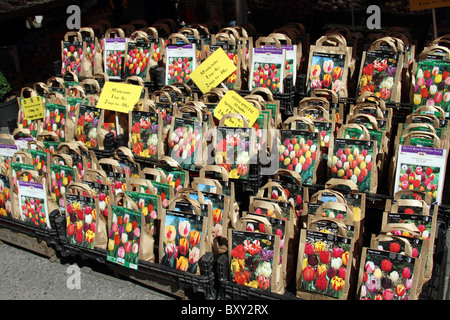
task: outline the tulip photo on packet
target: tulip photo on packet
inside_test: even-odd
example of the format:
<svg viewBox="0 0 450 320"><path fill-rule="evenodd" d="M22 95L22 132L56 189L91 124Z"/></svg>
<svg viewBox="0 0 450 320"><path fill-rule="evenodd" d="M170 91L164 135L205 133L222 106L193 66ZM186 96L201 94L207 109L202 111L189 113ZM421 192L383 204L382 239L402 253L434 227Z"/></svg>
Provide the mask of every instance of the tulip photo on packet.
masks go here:
<svg viewBox="0 0 450 320"><path fill-rule="evenodd" d="M93 250L95 241L96 229L97 212L95 199L88 197L69 194L65 194L66 208L66 241L70 244L87 248Z"/></svg>
<svg viewBox="0 0 450 320"><path fill-rule="evenodd" d="M7 217L12 217L12 208L10 182L8 177L0 174L0 216Z"/></svg>
<svg viewBox="0 0 450 320"><path fill-rule="evenodd" d="M50 223L48 213L47 203L46 199L47 195L43 184L34 182L18 180L17 184L18 188L18 199L20 202L18 206L19 208L20 214L22 221L35 226L46 229L50 228Z"/></svg>
<svg viewBox="0 0 450 320"><path fill-rule="evenodd" d="M415 82L412 83L413 87L413 94L412 98L413 106L413 112L423 105L434 106L442 107L448 119L450 112L450 63L446 61L430 60L422 60L418 62L417 71L414 78Z"/></svg>
<svg viewBox="0 0 450 320"><path fill-rule="evenodd" d="M141 213L120 206L112 205L112 212L108 238L107 253L106 257L108 261L116 263L128 268L137 270L138 268L141 228Z"/></svg>
<svg viewBox="0 0 450 320"><path fill-rule="evenodd" d="M307 91L310 92L316 89L330 89L339 94L344 84L343 79L345 60L345 55L340 54L324 53L314 52L310 63L311 69L309 76L309 81L307 85Z"/></svg>
<svg viewBox="0 0 450 320"><path fill-rule="evenodd" d="M376 96L387 102L391 101L393 91L395 90L395 85L397 82L396 76L397 72L398 56L387 52L380 52L367 52L366 55L365 63L362 69L362 74L359 82L358 91L358 96L367 91L375 93Z"/></svg>
<svg viewBox="0 0 450 320"><path fill-rule="evenodd" d="M414 283L413 278L415 267L415 258L411 258L403 254L398 254L387 251L382 251L364 248L366 250L365 259L361 261L361 265L362 279L360 279L359 296L359 300L409 300Z"/></svg>
<svg viewBox="0 0 450 320"><path fill-rule="evenodd" d="M345 284L349 281L347 273L349 269L351 246L351 242L348 238L337 236L332 236L327 232L318 232L309 230L305 230L306 234L306 241L303 248L299 251L304 255L299 257L299 264L301 262L299 283L297 284L298 290L315 293L318 293L339 299L343 297Z"/></svg>
<svg viewBox="0 0 450 320"><path fill-rule="evenodd" d="M230 273L230 280L234 283L270 292L272 287L274 264L274 250L275 236L256 232L244 232L232 230L231 252Z"/></svg>
<svg viewBox="0 0 450 320"><path fill-rule="evenodd" d="M202 250L201 245L204 221L204 217L189 213L167 210L164 219L164 225L161 225L162 239L162 257L159 264L175 269L195 274L198 272L198 262L201 257L200 254Z"/></svg>
<svg viewBox="0 0 450 320"><path fill-rule="evenodd" d="M159 128L160 124L158 114L151 112L142 112L132 111L131 116L130 148L134 155L147 158L157 159L161 156L158 152L158 144L162 138L159 134L161 128Z"/></svg>

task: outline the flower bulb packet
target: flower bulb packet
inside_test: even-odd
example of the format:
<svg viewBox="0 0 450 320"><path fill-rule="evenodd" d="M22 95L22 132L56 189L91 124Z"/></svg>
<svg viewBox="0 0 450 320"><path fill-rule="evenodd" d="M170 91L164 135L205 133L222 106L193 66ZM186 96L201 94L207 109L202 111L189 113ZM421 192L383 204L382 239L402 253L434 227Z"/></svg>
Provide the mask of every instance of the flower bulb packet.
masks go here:
<svg viewBox="0 0 450 320"><path fill-rule="evenodd" d="M212 215L212 227L214 231L214 237L222 237L227 235L227 227L229 223L229 218L230 198L224 195L216 193L205 192L201 192L202 197L205 203L211 205ZM195 192L189 192L189 198L196 201L200 202L199 195Z"/></svg>
<svg viewBox="0 0 450 320"><path fill-rule="evenodd" d="M98 204L99 208L98 213L105 217L106 218L108 218L109 214L111 211L111 206L110 208L112 194L113 194L111 186L102 183L91 181L83 181L83 183L88 185L94 193L90 196L92 196L98 199Z"/></svg>
<svg viewBox="0 0 450 320"><path fill-rule="evenodd" d="M14 193L18 194L18 187L17 183L20 179L21 180L31 181L32 178L30 174L26 173L25 172L22 176L20 175L23 170L30 170L34 171L35 167L31 164L22 163L18 162L11 162L10 165L10 177L12 185L12 189Z"/></svg>
<svg viewBox="0 0 450 320"><path fill-rule="evenodd" d="M61 70L61 75L64 76L66 72L70 71L71 72L78 76L81 70L81 63L84 55L83 52L83 44L81 35L77 32L67 32L64 37L64 39L61 43L61 59L62 63ZM71 36L76 36L72 39L70 39Z"/></svg>
<svg viewBox="0 0 450 320"><path fill-rule="evenodd" d="M222 80L223 85L229 89L236 90L240 90L242 85L241 74L242 76L242 70L241 66L243 57L242 58L241 51L239 45L231 43L233 41L222 40L218 40L214 37L212 40L213 45L212 43L209 47L209 54L214 53L217 49L222 48L228 57L236 66L236 70L232 73L223 81Z"/></svg>
<svg viewBox="0 0 450 320"><path fill-rule="evenodd" d="M198 264L199 259L204 255L204 243L206 227L206 221L204 216L173 210L166 210L161 218L160 247L159 255L160 259L159 263L164 266L194 274L199 274L200 270Z"/></svg>
<svg viewBox="0 0 450 320"><path fill-rule="evenodd" d="M287 261L288 243L291 237L289 234L289 229L286 225L286 220L279 219L272 217L265 216L264 218L267 219L272 228L272 235L278 235L280 238L280 258L279 265ZM263 223L257 221L253 221L249 220L251 221L247 221L243 227L245 231L267 233L268 231ZM250 218L254 216L258 217L260 215L253 213L247 213L246 217Z"/></svg>
<svg viewBox="0 0 450 320"><path fill-rule="evenodd" d="M357 287L357 299L362 300L414 300L418 299L417 285L419 277L416 273L420 267L418 266L417 259L401 254L384 251L363 247Z"/></svg>
<svg viewBox="0 0 450 320"><path fill-rule="evenodd" d="M285 75L284 75L286 60L285 52L283 49L269 48L264 47L260 48L253 48L252 57L252 62L250 71L249 88L250 91L260 87L268 88L273 93L283 93L283 82Z"/></svg>
<svg viewBox="0 0 450 320"><path fill-rule="evenodd" d="M288 198L288 201L294 205L295 211L297 217L301 216L303 211L303 203L308 201L308 196L309 192L308 188L298 184L292 179L288 179L291 177L284 175L279 175L279 180L269 179L269 182L276 182L282 186ZM279 199L278 191L275 188L271 191L269 190L273 198Z"/></svg>
<svg viewBox="0 0 450 320"><path fill-rule="evenodd" d="M10 164L13 160L13 157L16 152L20 150L19 149L17 145L4 144L0 144L0 164L4 166L6 170L6 174L9 175L10 168Z"/></svg>
<svg viewBox="0 0 450 320"><path fill-rule="evenodd" d="M308 66L307 83L307 94L317 89L327 89L332 90L342 97L342 92L346 87L346 81L347 68L346 64L347 60L346 54L326 52L310 51L310 62Z"/></svg>
<svg viewBox="0 0 450 320"><path fill-rule="evenodd" d="M447 150L413 146L400 145L398 149L394 185L394 193L400 190L413 190L426 191L432 198L432 203L440 204L442 200L442 194L446 168L447 158Z"/></svg>
<svg viewBox="0 0 450 320"><path fill-rule="evenodd" d="M202 121L197 121L175 117L172 120L172 124L167 138L168 150L168 155L173 159L178 162L183 169L188 170L195 170L195 168L203 164L203 137L205 125Z"/></svg>
<svg viewBox="0 0 450 320"><path fill-rule="evenodd" d="M161 202L163 209L168 209L170 200L174 198L174 193L173 189L170 184L155 181L151 181L152 184L155 190L154 189L154 194L156 194L161 197Z"/></svg>
<svg viewBox="0 0 450 320"><path fill-rule="evenodd" d="M351 238L349 238L303 229L300 234L300 239L298 256L296 281L297 297L308 299L317 299L321 300L328 299L336 299L343 300L347 299L351 282L352 257L354 250L354 244Z"/></svg>
<svg viewBox="0 0 450 320"><path fill-rule="evenodd" d="M144 41L140 41L138 38L136 42L130 41L127 42L126 54L124 59L123 78L126 79L131 76L137 76L145 80L149 79L148 71L150 67L150 60L152 56L152 44Z"/></svg>
<svg viewBox="0 0 450 320"><path fill-rule="evenodd" d="M49 159L49 154L46 152L38 150L34 150L30 149L26 151L31 155L32 159L32 163L35 167L35 169L38 173L40 178L41 178L41 181L46 181L47 176L47 172Z"/></svg>
<svg viewBox="0 0 450 320"><path fill-rule="evenodd" d="M423 277L418 285L418 290L420 291L423 284L431 278L433 261L432 263L432 256L429 252L429 242L423 239L398 236L377 235L379 236L372 235L371 244L371 248L396 253L405 254L414 258L419 259L423 262L420 265L421 270L423 270L423 274L421 278Z"/></svg>
<svg viewBox="0 0 450 320"><path fill-rule="evenodd" d="M448 118L450 114L450 94L449 90L450 86L450 62L442 60L427 60L418 61L415 74L413 74L413 79L412 86L413 92L411 97L411 101L413 104L413 112L417 110L420 107L425 105L434 106L439 106L444 110L446 118Z"/></svg>
<svg viewBox="0 0 450 320"><path fill-rule="evenodd" d="M279 261L279 237L263 233L233 230L231 228L229 231L228 255L230 263L230 281L236 284L257 289L264 291L273 292L279 290L275 281L278 277L279 268L274 267ZM284 288L281 289L284 293Z"/></svg>
<svg viewBox="0 0 450 320"><path fill-rule="evenodd" d="M104 38L104 51L103 55L104 59L104 69L106 74L110 80L121 80L124 70L124 63L126 52L127 38Z"/></svg>
<svg viewBox="0 0 450 320"><path fill-rule="evenodd" d="M163 150L162 121L161 114L153 112L131 111L129 114L129 132L130 136L129 141L129 148L132 152L134 156L153 159L158 159L163 155L164 149Z"/></svg>
<svg viewBox="0 0 450 320"><path fill-rule="evenodd" d="M12 218L12 204L11 193L10 180L8 176L6 175L0 174L0 216Z"/></svg>
<svg viewBox="0 0 450 320"><path fill-rule="evenodd" d="M298 70L297 61L298 57L297 56L297 45L281 45L281 49L285 51L286 62L285 63L285 76L291 76L294 80L294 85L297 78L297 68ZM265 48L276 49L276 46L270 45L264 45L263 47Z"/></svg>
<svg viewBox="0 0 450 320"><path fill-rule="evenodd" d="M106 260L123 266L131 269L138 270L139 258L139 254L141 243L141 236L142 218L141 213L133 210L118 206L112 204L112 213L110 221L108 241Z"/></svg>
<svg viewBox="0 0 450 320"><path fill-rule="evenodd" d="M99 211L97 205L97 201L93 197L66 193L65 195L64 193L66 225L66 240L68 244L82 247L87 249L94 250L97 231L97 215Z"/></svg>
<svg viewBox="0 0 450 320"><path fill-rule="evenodd" d="M23 222L40 228L51 229L47 204L47 195L45 185L41 183L19 180L17 181L18 197L18 201L20 201L17 207L19 208L20 216Z"/></svg>
<svg viewBox="0 0 450 320"><path fill-rule="evenodd" d="M331 169L330 178L347 179L353 181L358 187L360 193L376 193L378 176L376 162L376 154L377 146L376 142L369 140L344 139L336 138L333 145L329 147L328 167Z"/></svg>
<svg viewBox="0 0 450 320"><path fill-rule="evenodd" d="M49 163L48 167L48 171L50 175L48 179L49 190L51 195L60 208L63 213L65 212L64 194L66 193L68 185L73 181L78 181L78 176L74 168L67 166L53 163Z"/></svg>
<svg viewBox="0 0 450 320"><path fill-rule="evenodd" d="M99 149L99 145L98 132L100 129L101 123L103 119L103 110L95 107L82 104L79 109L77 119L74 140L83 142L87 148L94 149Z"/></svg>
<svg viewBox="0 0 450 320"><path fill-rule="evenodd" d="M161 198L158 196L144 193L129 191L125 191L125 195L135 203L142 214L145 223L145 227L149 229L152 235L156 234L155 224L156 220L161 213L162 208L161 203Z"/></svg>
<svg viewBox="0 0 450 320"><path fill-rule="evenodd" d="M316 183L317 176L316 175L320 160L320 141L319 133L300 130L280 130L279 151L279 168L297 172L299 173L302 179L302 184L308 186Z"/></svg>
<svg viewBox="0 0 450 320"><path fill-rule="evenodd" d="M44 130L56 133L57 136L60 142L66 141L65 133L66 133L65 127L66 121L66 117L67 113L66 106L52 103L45 103L43 126Z"/></svg>
<svg viewBox="0 0 450 320"><path fill-rule="evenodd" d="M380 96L380 98L387 102L400 102L400 90L399 85L401 78L401 74L403 62L403 56L393 53L389 47L385 50L363 51L362 61L357 91L359 96L366 91L372 92Z"/></svg>
<svg viewBox="0 0 450 320"><path fill-rule="evenodd" d="M188 84L190 79L190 74L195 70L196 66L196 54L195 45L191 44L175 45L170 44L166 46L166 63L165 84L170 85L173 83L183 83Z"/></svg>
<svg viewBox="0 0 450 320"><path fill-rule="evenodd" d="M249 176L250 161L252 156L253 150L252 143L254 143L252 131L252 128L217 127L215 132L216 136L214 139L215 143L215 164L223 167L227 170L229 179L248 180Z"/></svg>

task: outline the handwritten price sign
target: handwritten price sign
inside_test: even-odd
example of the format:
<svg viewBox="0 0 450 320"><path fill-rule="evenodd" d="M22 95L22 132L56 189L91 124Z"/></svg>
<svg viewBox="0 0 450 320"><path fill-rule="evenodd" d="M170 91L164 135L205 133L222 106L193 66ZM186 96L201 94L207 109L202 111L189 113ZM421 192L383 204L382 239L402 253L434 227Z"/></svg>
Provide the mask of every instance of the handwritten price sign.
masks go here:
<svg viewBox="0 0 450 320"><path fill-rule="evenodd" d="M44 115L44 113L43 102L42 97L38 96L34 97L28 98L19 98L19 103L24 112L25 118L27 120L32 120L43 119Z"/></svg>
<svg viewBox="0 0 450 320"><path fill-rule="evenodd" d="M195 83L200 90L204 93L208 92L210 89L215 87L228 77L229 75L237 69L236 65L230 60L225 52L221 47L210 56L197 67L191 74L191 78Z"/></svg>
<svg viewBox="0 0 450 320"><path fill-rule="evenodd" d="M123 83L106 82L103 88L98 101L97 106L98 108L125 113L133 110L134 106L139 100L142 92L142 88L141 86Z"/></svg>
<svg viewBox="0 0 450 320"><path fill-rule="evenodd" d="M259 110L233 90L228 90L224 97L220 101L214 111L214 115L219 121L225 114L232 113L239 113L244 115L248 120L250 127L253 126L259 115ZM225 120L225 125L233 127L243 127L243 122L239 119L230 118Z"/></svg>

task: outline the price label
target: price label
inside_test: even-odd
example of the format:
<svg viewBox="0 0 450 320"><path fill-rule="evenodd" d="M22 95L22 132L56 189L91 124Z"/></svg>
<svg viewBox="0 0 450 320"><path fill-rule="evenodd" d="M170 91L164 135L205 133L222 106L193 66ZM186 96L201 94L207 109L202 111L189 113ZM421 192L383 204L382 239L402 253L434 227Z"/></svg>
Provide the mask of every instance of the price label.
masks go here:
<svg viewBox="0 0 450 320"><path fill-rule="evenodd" d="M232 113L239 113L244 115L248 120L250 128L252 127L259 115L258 109L239 95L239 94L232 90L228 90L224 97L220 101L214 111L214 115L219 121L225 114ZM242 120L231 118L225 120L225 125L233 127L243 127Z"/></svg>
<svg viewBox="0 0 450 320"><path fill-rule="evenodd" d="M32 120L43 119L44 115L43 101L41 96L35 96L37 97L25 98L19 98L19 102L21 107L24 112L25 118L27 120Z"/></svg>
<svg viewBox="0 0 450 320"><path fill-rule="evenodd" d="M229 58L223 49L219 48L210 56L197 67L191 74L191 78L202 92L205 93L218 85L224 80L233 72L237 69L236 65Z"/></svg>
<svg viewBox="0 0 450 320"><path fill-rule="evenodd" d="M139 100L143 89L141 86L124 83L120 83L110 82L106 81L99 98L97 105L98 108L125 113L133 110L134 106Z"/></svg>

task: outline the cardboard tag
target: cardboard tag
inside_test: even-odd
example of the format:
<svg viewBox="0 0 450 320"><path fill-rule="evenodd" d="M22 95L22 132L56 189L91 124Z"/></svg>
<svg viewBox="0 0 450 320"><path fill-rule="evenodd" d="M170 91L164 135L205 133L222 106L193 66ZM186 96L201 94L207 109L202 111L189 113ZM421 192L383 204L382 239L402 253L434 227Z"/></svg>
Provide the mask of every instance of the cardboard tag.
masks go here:
<svg viewBox="0 0 450 320"><path fill-rule="evenodd" d="M24 111L25 115L25 119L30 120L34 120L41 119L44 117L43 102L42 97L38 96L34 97L28 98L20 98L20 105Z"/></svg>
<svg viewBox="0 0 450 320"><path fill-rule="evenodd" d="M199 67L195 69L191 75L191 78L202 92L203 93L207 92L218 85L224 80L233 72L237 69L236 65L230 60L225 52L222 48L219 48L210 56L204 61L203 61Z"/></svg>
<svg viewBox="0 0 450 320"><path fill-rule="evenodd" d="M232 113L239 113L244 115L248 120L250 128L252 127L259 115L258 109L239 95L239 94L232 90L228 90L224 97L220 101L214 111L214 115L219 121L225 114ZM231 127L243 127L242 121L238 119L226 119L225 124Z"/></svg>
<svg viewBox="0 0 450 320"><path fill-rule="evenodd" d="M446 0L410 0L410 11L415 11L429 9L450 6L450 1Z"/></svg>
<svg viewBox="0 0 450 320"><path fill-rule="evenodd" d="M110 82L106 81L104 86L100 95L97 105L98 108L125 113L133 110L135 104L139 101L141 94L143 88L141 86L124 83L120 83Z"/></svg>

